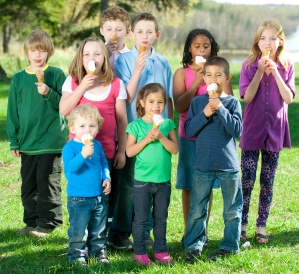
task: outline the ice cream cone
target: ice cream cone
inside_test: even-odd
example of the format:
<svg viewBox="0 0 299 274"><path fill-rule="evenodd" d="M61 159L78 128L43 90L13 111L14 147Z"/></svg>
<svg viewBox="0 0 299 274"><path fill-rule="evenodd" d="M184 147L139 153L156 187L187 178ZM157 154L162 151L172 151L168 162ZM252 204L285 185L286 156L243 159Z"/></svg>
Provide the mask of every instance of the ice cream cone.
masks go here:
<svg viewBox="0 0 299 274"><path fill-rule="evenodd" d="M153 117L153 128L159 128L159 127L164 121L163 117L159 114L154 114Z"/></svg>
<svg viewBox="0 0 299 274"><path fill-rule="evenodd" d="M96 67L95 62L92 60L91 59L88 63L88 68L87 72L88 74L93 76L94 74L95 76Z"/></svg>
<svg viewBox="0 0 299 274"><path fill-rule="evenodd" d="M44 71L40 69L39 68L36 72L36 76L38 80L39 83L43 83L44 81Z"/></svg>
<svg viewBox="0 0 299 274"><path fill-rule="evenodd" d="M139 47L139 54L141 54L145 52L147 48L147 47L142 45L140 46Z"/></svg>
<svg viewBox="0 0 299 274"><path fill-rule="evenodd" d="M208 85L207 89L209 96L209 98L214 98L218 97L217 94L218 85L215 83L210 83L212 84Z"/></svg>
<svg viewBox="0 0 299 274"><path fill-rule="evenodd" d="M195 59L195 63L198 65L203 67L205 65L206 59L201 56L196 56Z"/></svg>
<svg viewBox="0 0 299 274"><path fill-rule="evenodd" d="M117 35L114 35L110 37L110 42L117 42L118 40L118 39Z"/></svg>
<svg viewBox="0 0 299 274"><path fill-rule="evenodd" d="M269 58L270 54L270 49L269 48L265 48L262 53L262 57L266 57Z"/></svg>
<svg viewBox="0 0 299 274"><path fill-rule="evenodd" d="M44 83L44 76L40 76L42 77L38 77L38 82L40 83Z"/></svg>
<svg viewBox="0 0 299 274"><path fill-rule="evenodd" d="M154 122L153 124L153 128L159 128L159 125L156 125Z"/></svg>

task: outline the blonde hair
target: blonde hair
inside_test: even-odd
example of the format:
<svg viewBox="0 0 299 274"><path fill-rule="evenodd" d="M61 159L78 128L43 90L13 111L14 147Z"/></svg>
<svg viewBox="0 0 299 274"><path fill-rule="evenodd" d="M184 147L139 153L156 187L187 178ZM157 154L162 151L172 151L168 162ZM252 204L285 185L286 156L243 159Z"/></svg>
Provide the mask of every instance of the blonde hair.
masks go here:
<svg viewBox="0 0 299 274"><path fill-rule="evenodd" d="M100 27L104 27L103 26L106 21L113 21L120 20L121 22L125 24L127 31L130 27L130 25L131 21L129 13L124 9L118 6L114 6L103 11L103 12L101 15L101 20Z"/></svg>
<svg viewBox="0 0 299 274"><path fill-rule="evenodd" d="M48 33L40 29L36 29L31 32L27 37L24 44L24 51L29 61L28 52L30 50L42 50L47 52L48 53L46 62L48 61L50 57L54 54L54 46L51 38Z"/></svg>
<svg viewBox="0 0 299 274"><path fill-rule="evenodd" d="M285 69L287 69L288 65L288 64L287 60L283 57L283 52L285 39L285 35L283 31L282 26L278 20L276 19L270 19L262 22L258 28L255 35L252 47L252 52L248 57L246 66L248 67L255 61L257 57L261 57L262 53L258 45L259 42L263 32L265 29L269 29L273 30L280 41L280 44L275 54L276 57L278 61L282 64Z"/></svg>
<svg viewBox="0 0 299 274"><path fill-rule="evenodd" d="M102 52L104 56L104 61L101 69L103 84L105 86L111 83L114 78L115 78L113 70L111 66L109 58L107 49L102 41L99 37L89 37L82 41L74 58L69 68L69 74L74 78L75 78L77 83L80 84L82 80L87 73L83 65L83 53L85 45L89 42L98 42L100 46Z"/></svg>
<svg viewBox="0 0 299 274"><path fill-rule="evenodd" d="M164 100L164 105L166 104L167 100L166 96L166 92L164 88L161 84L157 83L150 83L140 88L137 95L136 102L136 108L137 116L139 117L143 117L145 114L145 110L140 101L145 101L148 95L152 93L161 92Z"/></svg>
<svg viewBox="0 0 299 274"><path fill-rule="evenodd" d="M84 118L85 119L93 119L97 122L99 129L100 129L104 121L104 119L100 114L97 108L89 104L83 104L74 108L71 112L66 118L68 122L68 129L69 129L74 126L75 121L79 116Z"/></svg>

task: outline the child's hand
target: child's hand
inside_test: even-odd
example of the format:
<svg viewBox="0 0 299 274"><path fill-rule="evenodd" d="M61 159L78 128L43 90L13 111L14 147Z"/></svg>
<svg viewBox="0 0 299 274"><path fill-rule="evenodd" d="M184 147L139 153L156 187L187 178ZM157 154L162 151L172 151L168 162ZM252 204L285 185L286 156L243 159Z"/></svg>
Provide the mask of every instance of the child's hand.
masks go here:
<svg viewBox="0 0 299 274"><path fill-rule="evenodd" d="M102 185L104 189L103 191L105 195L108 195L111 191L111 184L110 180L106 179L107 180L104 180Z"/></svg>
<svg viewBox="0 0 299 274"><path fill-rule="evenodd" d="M20 155L20 151L18 150L11 150L12 155L15 157L19 157Z"/></svg>
<svg viewBox="0 0 299 274"><path fill-rule="evenodd" d="M46 96L48 94L49 88L45 83L37 82L36 82L38 93L44 96Z"/></svg>
<svg viewBox="0 0 299 274"><path fill-rule="evenodd" d="M87 144L82 147L81 155L82 153L82 155L85 159L90 156L94 153L94 146L93 142L91 142Z"/></svg>
<svg viewBox="0 0 299 274"><path fill-rule="evenodd" d="M124 166L126 162L126 159L125 152L121 153L123 152L117 151L115 156L114 158L114 162L113 166L117 169L122 169Z"/></svg>
<svg viewBox="0 0 299 274"><path fill-rule="evenodd" d="M198 66L197 64L195 73L195 77L193 81L195 84L196 82L196 86L199 86L203 81L203 66L199 65Z"/></svg>
<svg viewBox="0 0 299 274"><path fill-rule="evenodd" d="M119 41L111 41L111 40L104 46L106 46L109 56L109 57L116 51L117 47L117 42Z"/></svg>
<svg viewBox="0 0 299 274"><path fill-rule="evenodd" d="M139 69L137 70L142 71L144 68L146 63L146 59L145 52L143 53L138 55L135 61L135 69Z"/></svg>
<svg viewBox="0 0 299 274"><path fill-rule="evenodd" d="M217 97L215 98L210 98L209 100L209 104L211 108L212 109L216 111L222 106L222 104L219 98Z"/></svg>
<svg viewBox="0 0 299 274"><path fill-rule="evenodd" d="M266 67L266 72L268 73L272 73L274 76L278 74L277 66L275 62L271 60L267 60L269 61L268 64L267 69Z"/></svg>
<svg viewBox="0 0 299 274"><path fill-rule="evenodd" d="M216 111L214 107L210 105L212 104L208 103L204 109L203 111L205 116L208 117L212 116Z"/></svg>
<svg viewBox="0 0 299 274"><path fill-rule="evenodd" d="M145 139L147 143L150 143L155 140L154 134L153 133L151 129L146 136Z"/></svg>
<svg viewBox="0 0 299 274"><path fill-rule="evenodd" d="M263 73L267 70L266 69L269 65L270 60L268 58L264 57L262 57L258 62L258 70Z"/></svg>
<svg viewBox="0 0 299 274"><path fill-rule="evenodd" d="M89 89L94 83L94 76L89 74L88 74L86 75L85 75L81 82L79 86L85 91Z"/></svg>
<svg viewBox="0 0 299 274"><path fill-rule="evenodd" d="M153 139L154 138L156 140L160 140L163 136L163 135L159 129L158 128L154 128L150 130L150 133Z"/></svg>

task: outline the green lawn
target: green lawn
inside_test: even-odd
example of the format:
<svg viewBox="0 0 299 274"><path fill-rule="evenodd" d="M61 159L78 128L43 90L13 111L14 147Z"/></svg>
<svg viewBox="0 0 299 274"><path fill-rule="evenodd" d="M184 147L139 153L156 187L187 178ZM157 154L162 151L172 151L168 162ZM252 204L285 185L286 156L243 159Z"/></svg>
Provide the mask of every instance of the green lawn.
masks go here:
<svg viewBox="0 0 299 274"><path fill-rule="evenodd" d="M85 270L76 268L72 269L68 266L66 257L67 247L68 216L66 208L66 194L65 190L66 182L63 174L63 196L64 224L59 228L48 238L39 240L27 237L17 237L14 232L23 226L22 217L22 206L20 198L20 187L21 183L19 174L20 164L19 159L13 158L10 153L5 130L6 108L9 85L0 82L0 184L1 188L0 195L0 273L28 273L32 274L49 273L182 273L299 273L298 259L299 253L299 230L298 221L299 211L298 188L299 177L296 171L299 165L298 153L299 145L298 119L299 115L299 100L297 99L290 105L289 116L293 148L282 151L276 178L273 202L267 228L270 238L270 244L258 247L254 239L259 183L254 189L247 233L252 246L252 249L242 249L239 255L212 262L207 261L207 255L217 249L223 234L222 205L222 198L219 190L214 191L214 199L209 228L209 234L210 242L208 247L204 250L202 260L193 265L184 264L184 251L180 242L183 232L183 224L181 204L181 192L175 189L177 156L173 156L173 171L172 175L173 188L169 213L167 238L169 251L174 259L174 264L170 266L156 264L148 268L140 267L132 261L133 252L121 252L109 251L110 265L104 267L92 261L89 268ZM232 81L235 95L238 96L238 76L240 65L232 65ZM171 63L174 70L180 66L178 57ZM299 77L298 63L296 69ZM297 91L299 82L297 77Z"/></svg>

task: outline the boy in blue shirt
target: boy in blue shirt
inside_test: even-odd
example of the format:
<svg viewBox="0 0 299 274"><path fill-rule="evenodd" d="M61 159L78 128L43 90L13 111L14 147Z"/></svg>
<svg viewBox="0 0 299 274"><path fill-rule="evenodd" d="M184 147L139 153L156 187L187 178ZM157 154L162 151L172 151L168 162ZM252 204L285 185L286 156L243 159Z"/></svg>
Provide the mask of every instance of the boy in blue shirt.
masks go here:
<svg viewBox="0 0 299 274"><path fill-rule="evenodd" d="M167 103L164 110L161 114L163 117L173 119L172 87L173 83L172 73L168 61L161 55L157 54L153 46L154 42L159 38L160 34L157 22L154 16L148 13L141 13L132 20L131 28L135 45L131 51L120 55L116 62L115 75L123 81L126 87L128 95L127 104L127 108L128 124L137 118L136 109L136 100L137 92L140 88L149 83L159 83L165 88L167 96ZM121 249L132 248L132 243L128 238L131 232L133 211L132 190L134 182L134 168L136 157L127 158L125 167L120 172L120 179L118 183L119 192L118 203L115 210L111 227L109 233L108 241L114 248ZM149 238L148 243L152 244L152 240ZM143 53L142 48L145 50Z"/></svg>
<svg viewBox="0 0 299 274"><path fill-rule="evenodd" d="M225 83L230 80L229 69L229 64L223 57L213 57L208 59L204 67L204 80L208 87L215 86L215 94L211 95L207 94L192 99L185 125L185 129L187 137L196 137L196 155L194 164L193 185L191 197L191 205L184 244L187 254L186 261L193 263L196 259L200 258L202 249L205 244L207 209L215 178L219 178L223 198L224 237L220 244L220 249L209 256L209 259L214 260L232 254L237 254L239 250L240 229L242 208L243 203L242 196L242 191L239 172L240 170L236 146L236 138L240 137L242 130L242 115L240 102L234 97L225 93L223 89Z"/></svg>
<svg viewBox="0 0 299 274"><path fill-rule="evenodd" d="M90 105L80 105L72 110L72 111L67 117L69 131L76 136L64 146L62 153L64 164L65 175L68 181L67 190L68 199L67 206L69 214L69 218L70 228L68 229L69 245L67 254L69 263L72 265L77 262L80 264L86 264L87 253L85 248L88 247L88 257L93 257L98 261L108 265L106 250L106 227L108 204L108 200L103 197L109 194L111 190L109 168L101 143L95 140L92 141L96 136L104 120L96 108ZM90 139L83 143L86 136Z"/></svg>

